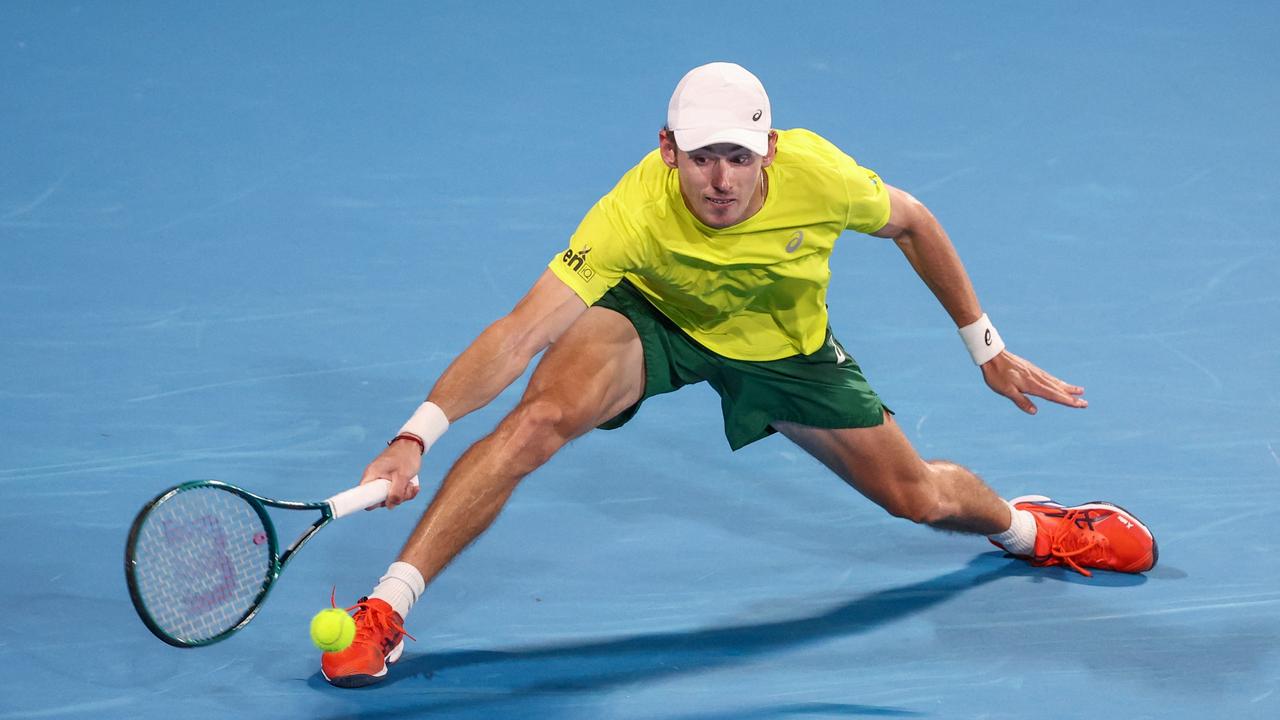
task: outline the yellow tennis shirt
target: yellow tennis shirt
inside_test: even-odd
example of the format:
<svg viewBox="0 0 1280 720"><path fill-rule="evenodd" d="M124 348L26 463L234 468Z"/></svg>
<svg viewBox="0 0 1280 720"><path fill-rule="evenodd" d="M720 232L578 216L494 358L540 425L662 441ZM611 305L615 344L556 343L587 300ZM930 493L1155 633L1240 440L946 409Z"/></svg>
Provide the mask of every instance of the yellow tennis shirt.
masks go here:
<svg viewBox="0 0 1280 720"><path fill-rule="evenodd" d="M830 273L828 261L836 240L845 229L868 233L881 229L890 217L890 198L877 175L816 134L802 129L780 130L774 164L767 168L768 192L762 207L754 216L722 230L706 226L689 211L681 194L677 171L666 166L654 149L588 212L570 240L569 248L553 257L548 267L590 306L623 278L632 283L655 307L701 345L729 359L762 361L815 352L824 341L828 320L825 302Z"/></svg>

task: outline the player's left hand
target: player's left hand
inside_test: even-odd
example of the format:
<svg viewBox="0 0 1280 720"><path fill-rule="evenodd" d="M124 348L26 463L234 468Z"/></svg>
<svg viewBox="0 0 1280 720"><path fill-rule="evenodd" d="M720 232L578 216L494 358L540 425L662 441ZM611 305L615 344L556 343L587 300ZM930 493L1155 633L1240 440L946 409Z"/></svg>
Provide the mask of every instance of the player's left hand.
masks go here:
<svg viewBox="0 0 1280 720"><path fill-rule="evenodd" d="M1010 399L1015 405L1028 414L1035 414L1038 407L1026 396L1031 395L1070 407L1083 408L1088 407L1088 402L1081 397L1085 388L1069 384L1046 372L1027 360L1005 350L981 366L985 381L992 390Z"/></svg>

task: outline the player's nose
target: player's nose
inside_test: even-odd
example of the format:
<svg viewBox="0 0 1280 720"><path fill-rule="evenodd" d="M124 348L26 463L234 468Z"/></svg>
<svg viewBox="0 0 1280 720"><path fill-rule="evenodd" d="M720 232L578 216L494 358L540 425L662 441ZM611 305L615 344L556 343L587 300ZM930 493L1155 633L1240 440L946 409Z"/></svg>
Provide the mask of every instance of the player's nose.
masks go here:
<svg viewBox="0 0 1280 720"><path fill-rule="evenodd" d="M730 189L728 168L725 160L717 160L714 164L711 170L710 179L712 185L715 189L726 193Z"/></svg>

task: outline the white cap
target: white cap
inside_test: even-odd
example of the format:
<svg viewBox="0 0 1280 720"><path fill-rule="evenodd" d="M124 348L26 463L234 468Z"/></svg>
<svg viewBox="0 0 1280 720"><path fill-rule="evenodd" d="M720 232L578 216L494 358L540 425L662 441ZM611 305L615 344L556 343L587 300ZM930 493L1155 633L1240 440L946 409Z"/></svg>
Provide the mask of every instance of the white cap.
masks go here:
<svg viewBox="0 0 1280 720"><path fill-rule="evenodd" d="M669 102L667 128L675 132L677 147L687 152L716 143L733 143L744 147L759 155L767 155L771 116L770 103L764 88L756 76L735 63L715 62L695 68L687 73L678 84Z"/></svg>

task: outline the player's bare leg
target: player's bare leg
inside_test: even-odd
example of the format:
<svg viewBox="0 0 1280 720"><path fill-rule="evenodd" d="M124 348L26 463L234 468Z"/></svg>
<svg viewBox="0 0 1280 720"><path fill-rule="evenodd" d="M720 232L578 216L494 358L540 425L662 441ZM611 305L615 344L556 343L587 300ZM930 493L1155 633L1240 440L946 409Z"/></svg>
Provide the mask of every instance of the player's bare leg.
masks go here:
<svg viewBox="0 0 1280 720"><path fill-rule="evenodd" d="M427 584L465 547L490 526L522 478L549 460L561 447L637 402L644 389L644 362L640 339L631 323L623 315L604 308L591 308L549 348L537 367L519 404L503 419L491 434L474 444L453 465L398 558L416 567Z"/></svg>
<svg viewBox="0 0 1280 720"><path fill-rule="evenodd" d="M891 416L886 413L884 425L871 428L823 429L782 422L773 423L775 428L826 465L853 487L894 515L944 530L986 535L997 545L1036 565L1064 565L1089 576L1089 567L1137 574L1153 568L1158 558L1158 550L1151 531L1130 513L1112 503L1094 502L1069 508L1042 496L1025 496L1006 503L972 472L952 462L921 459Z"/></svg>
<svg viewBox="0 0 1280 720"><path fill-rule="evenodd" d="M920 457L891 415L886 413L884 425L867 428L824 429L783 422L772 423L776 429L824 464L851 486L892 514L940 529L985 535L1001 533L1010 527L1011 515L1009 506L971 471L957 464L945 461L926 461Z"/></svg>
<svg viewBox="0 0 1280 720"><path fill-rule="evenodd" d="M346 650L322 655L322 673L329 682L340 687L358 687L380 681L403 651L404 615L432 579L493 522L521 480L552 457L561 447L632 405L641 397L644 385L644 362L640 340L629 320L610 309L590 308L545 351L521 400L491 434L474 444L452 467L401 552L373 593L356 607L357 637Z"/></svg>

